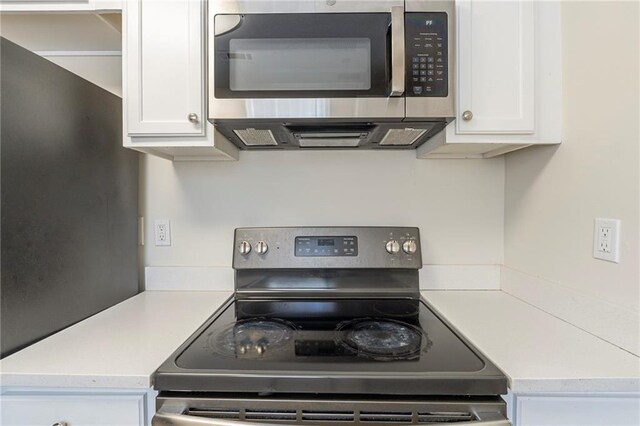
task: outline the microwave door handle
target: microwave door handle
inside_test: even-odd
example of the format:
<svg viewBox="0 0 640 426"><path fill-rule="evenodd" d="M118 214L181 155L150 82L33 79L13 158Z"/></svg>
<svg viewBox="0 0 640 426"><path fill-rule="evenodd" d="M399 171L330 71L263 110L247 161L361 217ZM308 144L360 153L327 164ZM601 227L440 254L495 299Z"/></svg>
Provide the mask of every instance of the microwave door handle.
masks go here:
<svg viewBox="0 0 640 426"><path fill-rule="evenodd" d="M404 18L404 6L395 6L391 8L391 91L390 95L395 97L403 95L405 90L405 41Z"/></svg>

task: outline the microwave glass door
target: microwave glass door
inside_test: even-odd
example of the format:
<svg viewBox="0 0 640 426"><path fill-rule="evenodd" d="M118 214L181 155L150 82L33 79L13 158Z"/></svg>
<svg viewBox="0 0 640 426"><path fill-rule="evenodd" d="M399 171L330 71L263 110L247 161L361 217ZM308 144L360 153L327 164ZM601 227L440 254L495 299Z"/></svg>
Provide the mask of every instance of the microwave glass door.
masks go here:
<svg viewBox="0 0 640 426"><path fill-rule="evenodd" d="M230 15L215 15L215 98L314 98L376 96L383 97L390 95L390 27L391 17L389 13L347 13L343 14L257 14L235 15L235 25L218 34L223 23L229 22Z"/></svg>

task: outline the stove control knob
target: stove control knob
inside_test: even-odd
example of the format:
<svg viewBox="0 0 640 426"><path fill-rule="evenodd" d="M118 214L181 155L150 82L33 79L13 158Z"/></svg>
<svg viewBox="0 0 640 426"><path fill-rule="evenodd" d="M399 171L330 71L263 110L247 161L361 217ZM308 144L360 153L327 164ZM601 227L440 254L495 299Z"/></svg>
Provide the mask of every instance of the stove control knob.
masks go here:
<svg viewBox="0 0 640 426"><path fill-rule="evenodd" d="M242 241L239 245L238 249L240 253L244 256L248 255L251 251L251 247L250 243L246 241Z"/></svg>
<svg viewBox="0 0 640 426"><path fill-rule="evenodd" d="M263 241L259 241L255 246L256 252L261 255L264 255L268 250L268 245Z"/></svg>
<svg viewBox="0 0 640 426"><path fill-rule="evenodd" d="M400 251L400 247L399 243L395 240L391 240L387 242L385 246L386 250L389 254L396 254Z"/></svg>
<svg viewBox="0 0 640 426"><path fill-rule="evenodd" d="M413 240L408 240L403 243L402 248L405 253L410 254L415 254L417 250L417 245L415 241Z"/></svg>

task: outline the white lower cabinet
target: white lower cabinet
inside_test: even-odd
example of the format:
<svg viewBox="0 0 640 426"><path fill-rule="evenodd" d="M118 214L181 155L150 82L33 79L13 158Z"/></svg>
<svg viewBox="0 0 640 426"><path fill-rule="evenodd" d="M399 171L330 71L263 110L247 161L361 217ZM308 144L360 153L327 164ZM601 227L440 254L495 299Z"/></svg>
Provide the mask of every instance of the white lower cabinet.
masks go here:
<svg viewBox="0 0 640 426"><path fill-rule="evenodd" d="M640 394L571 394L560 393L556 394L547 394L513 395L510 408L511 418L514 426L635 426L640 425Z"/></svg>
<svg viewBox="0 0 640 426"><path fill-rule="evenodd" d="M0 424L4 426L49 426L60 424L67 426L149 426L155 411L155 398L157 394L153 389L113 389L3 388L0 398ZM510 394L506 396L509 418L514 426L636 426L640 424L640 393L583 393L579 394L557 393Z"/></svg>
<svg viewBox="0 0 640 426"><path fill-rule="evenodd" d="M66 426L146 426L150 424L155 407L155 392L151 390L97 390L91 389L69 390L43 390L36 388L26 388L15 390L4 390L0 398L0 423L4 426L50 426L58 424Z"/></svg>

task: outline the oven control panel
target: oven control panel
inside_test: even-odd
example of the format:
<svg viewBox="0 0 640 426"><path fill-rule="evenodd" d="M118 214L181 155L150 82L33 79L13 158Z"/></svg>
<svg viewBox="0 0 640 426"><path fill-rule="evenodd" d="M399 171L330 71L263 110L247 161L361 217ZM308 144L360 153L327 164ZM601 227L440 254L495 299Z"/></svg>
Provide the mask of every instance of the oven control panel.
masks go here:
<svg viewBox="0 0 640 426"><path fill-rule="evenodd" d="M358 256L358 240L356 236L302 236L295 238L295 256L306 256L310 257L321 256Z"/></svg>
<svg viewBox="0 0 640 426"><path fill-rule="evenodd" d="M289 228L238 228L235 232L233 263L234 269L378 269L376 268L420 269L422 265L419 229L410 227L291 227Z"/></svg>
<svg viewBox="0 0 640 426"><path fill-rule="evenodd" d="M406 96L429 97L448 97L448 41L447 12L413 12L405 14L406 72L405 90Z"/></svg>

